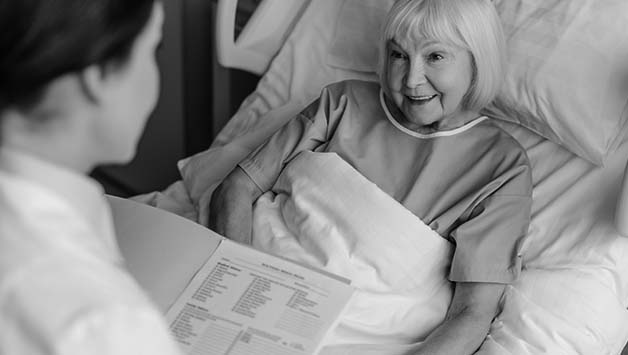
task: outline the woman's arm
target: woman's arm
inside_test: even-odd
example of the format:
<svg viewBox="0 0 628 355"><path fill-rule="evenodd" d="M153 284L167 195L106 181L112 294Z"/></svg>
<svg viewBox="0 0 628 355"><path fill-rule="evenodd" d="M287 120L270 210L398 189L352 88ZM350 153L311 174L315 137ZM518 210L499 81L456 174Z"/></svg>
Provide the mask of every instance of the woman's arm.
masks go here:
<svg viewBox="0 0 628 355"><path fill-rule="evenodd" d="M262 193L270 190L287 162L303 151L313 151L318 147L326 142L330 133L330 122L337 122L342 119L348 101L344 93L346 84L341 83L330 86L336 88L332 91L327 87L323 89L320 98L314 101L293 119L289 121L269 138L266 142L244 160L240 162L243 168L249 172L254 171L257 175L250 177L241 167L236 167L216 189L211 198L208 224L211 229L229 238L242 243L250 244L251 240L252 216L252 205ZM247 167L252 163L253 167L250 171Z"/></svg>
<svg viewBox="0 0 628 355"><path fill-rule="evenodd" d="M241 243L247 244L251 244L252 212L252 205L263 192L245 172L238 165L214 191L210 203L209 227L218 233L228 238Z"/></svg>
<svg viewBox="0 0 628 355"><path fill-rule="evenodd" d="M417 355L428 354L432 355L443 354L452 355L473 354L480 347L488 332L491 323L497 313L499 301L504 291L504 284L459 282L455 286L454 295L445 320L435 331L431 333L421 347Z"/></svg>

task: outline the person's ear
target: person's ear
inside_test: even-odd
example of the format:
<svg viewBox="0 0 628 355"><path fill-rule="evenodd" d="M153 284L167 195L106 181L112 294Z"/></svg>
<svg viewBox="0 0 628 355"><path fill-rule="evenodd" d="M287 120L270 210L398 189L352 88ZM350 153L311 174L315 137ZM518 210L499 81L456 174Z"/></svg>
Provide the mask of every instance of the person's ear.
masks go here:
<svg viewBox="0 0 628 355"><path fill-rule="evenodd" d="M92 64L80 72L79 79L80 86L84 94L89 101L93 103L97 103L101 102L106 90L106 76L104 70L101 65L96 64Z"/></svg>

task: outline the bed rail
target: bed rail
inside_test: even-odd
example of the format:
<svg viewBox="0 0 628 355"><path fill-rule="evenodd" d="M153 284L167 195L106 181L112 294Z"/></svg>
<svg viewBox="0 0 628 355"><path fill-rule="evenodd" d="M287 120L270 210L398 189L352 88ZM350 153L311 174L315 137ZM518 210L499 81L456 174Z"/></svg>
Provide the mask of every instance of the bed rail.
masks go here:
<svg viewBox="0 0 628 355"><path fill-rule="evenodd" d="M272 59L280 48L304 9L310 0L262 0L236 40L234 36L235 23L238 0L218 0L216 19L216 48L218 62L224 67L244 70L259 75L264 73Z"/></svg>

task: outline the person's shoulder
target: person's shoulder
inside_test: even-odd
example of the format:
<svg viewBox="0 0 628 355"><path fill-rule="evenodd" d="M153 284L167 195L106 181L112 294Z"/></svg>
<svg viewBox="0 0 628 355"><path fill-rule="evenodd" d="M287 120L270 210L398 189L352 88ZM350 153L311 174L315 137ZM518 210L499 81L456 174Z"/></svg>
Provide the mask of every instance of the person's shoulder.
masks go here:
<svg viewBox="0 0 628 355"><path fill-rule="evenodd" d="M54 253L44 253L38 258L22 264L12 272L2 285L5 291L5 297L0 298L0 302L6 306L27 307L39 314L49 314L48 307L56 307L55 317L45 324L43 328L54 329L56 323L84 318L89 314L100 314L101 318L111 310L122 309L131 314L130 310L145 312L155 311L154 306L132 276L122 267L108 260L86 255L58 251ZM45 294L45 301L39 298Z"/></svg>
<svg viewBox="0 0 628 355"><path fill-rule="evenodd" d="M48 202L49 197L44 190L33 189L32 185L12 175L0 171L0 215L2 219L0 226L0 271L0 285L4 285L8 281L12 279L14 274L20 274L23 268L35 262L43 256L51 252L49 240L54 240L49 233L53 230L47 222L52 220L54 224L59 214L48 219L39 218L43 216L36 213ZM38 204L34 206L23 202L37 197Z"/></svg>
<svg viewBox="0 0 628 355"><path fill-rule="evenodd" d="M486 118L468 130L469 135L462 137L460 142L457 146L460 157L468 164L481 167L485 173L482 177L491 181L503 181L499 185L506 181L512 182L509 189L518 192L513 194L530 197L532 190L532 171L531 164L525 149L518 140L491 118Z"/></svg>
<svg viewBox="0 0 628 355"><path fill-rule="evenodd" d="M526 181L525 185L530 189L532 184L532 172L531 164L526 151L519 141L510 134L491 118L487 118L475 127L475 133L474 137L478 140L475 145L479 160L489 162L492 167L493 174L500 176L514 174ZM527 192L531 193L531 190Z"/></svg>
<svg viewBox="0 0 628 355"><path fill-rule="evenodd" d="M362 112L367 111L371 113L378 109L374 106L379 104L379 99L380 87L379 82L358 80L351 79L349 80L338 81L328 85L323 88L318 99L313 102L301 112L301 115L310 118L315 116L322 106L326 112L336 111L343 112L350 106L353 110L360 110L352 112Z"/></svg>
<svg viewBox="0 0 628 355"><path fill-rule="evenodd" d="M29 332L28 336L48 343L47 346L69 350L80 349L97 350L94 346L106 344L120 350L125 347L129 349L143 349L147 347L156 352L145 352L155 354L178 354L168 337L167 328L158 310L124 268L106 261L75 255L51 255L23 267L19 275L11 285L4 285L6 296L0 299L3 307L10 307L16 311L2 317L8 327L28 326ZM147 339L153 338L163 349L144 343ZM112 353L123 353L112 350Z"/></svg>
<svg viewBox="0 0 628 355"><path fill-rule="evenodd" d="M476 132L478 137L484 141L489 147L495 148L490 150L493 154L508 155L519 158L529 165L529 160L525 149L518 140L505 130L497 123L492 119L487 117L486 119L475 127Z"/></svg>
<svg viewBox="0 0 628 355"><path fill-rule="evenodd" d="M366 96L375 96L379 95L380 88L380 84L378 82L353 79L346 80L335 82L326 86L325 90L329 92L330 95L335 96L361 97Z"/></svg>

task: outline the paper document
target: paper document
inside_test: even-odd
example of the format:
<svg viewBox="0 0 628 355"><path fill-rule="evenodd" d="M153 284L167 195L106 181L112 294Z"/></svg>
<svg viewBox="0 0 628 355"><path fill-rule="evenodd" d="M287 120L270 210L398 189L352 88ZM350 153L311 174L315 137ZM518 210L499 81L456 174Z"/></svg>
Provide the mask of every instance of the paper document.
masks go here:
<svg viewBox="0 0 628 355"><path fill-rule="evenodd" d="M300 265L224 239L171 307L166 315L171 331L186 353L192 355L252 354L261 355L315 354L349 300L353 291L348 280L305 267Z"/></svg>

